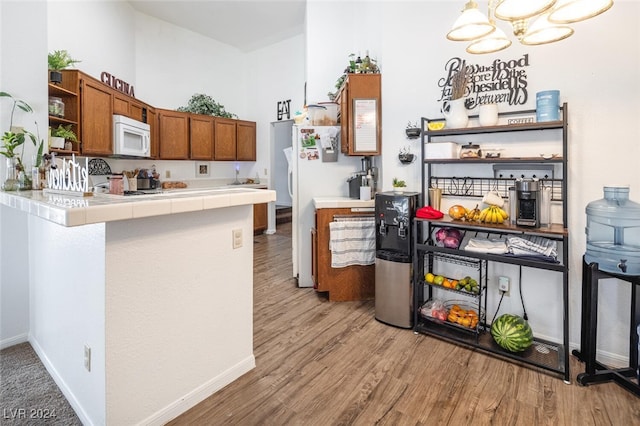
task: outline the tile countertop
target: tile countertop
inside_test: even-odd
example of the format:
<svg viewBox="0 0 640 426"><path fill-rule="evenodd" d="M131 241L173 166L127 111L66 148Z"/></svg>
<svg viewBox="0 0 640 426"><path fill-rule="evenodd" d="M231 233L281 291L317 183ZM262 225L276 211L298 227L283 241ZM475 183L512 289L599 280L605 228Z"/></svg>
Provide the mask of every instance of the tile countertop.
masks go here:
<svg viewBox="0 0 640 426"><path fill-rule="evenodd" d="M175 190L167 190L157 194L130 196L122 196L107 194L97 194L87 197L83 197L37 191L0 192L0 204L17 209L67 227L114 221L221 208L264 203L275 201L276 191L260 189L263 185L222 186L224 187Z"/></svg>
<svg viewBox="0 0 640 426"><path fill-rule="evenodd" d="M368 201L363 201L356 199L345 197L317 197L313 199L314 203L314 207L317 209L326 208L375 208L375 203L373 199Z"/></svg>

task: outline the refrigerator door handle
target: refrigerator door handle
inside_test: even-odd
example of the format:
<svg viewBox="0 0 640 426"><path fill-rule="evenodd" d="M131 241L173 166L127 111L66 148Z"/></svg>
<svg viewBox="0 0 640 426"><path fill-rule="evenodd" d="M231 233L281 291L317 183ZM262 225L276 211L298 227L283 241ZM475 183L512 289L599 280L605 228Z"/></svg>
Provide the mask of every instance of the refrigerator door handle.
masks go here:
<svg viewBox="0 0 640 426"><path fill-rule="evenodd" d="M293 173L291 167L289 167L288 170L288 176L287 180L289 196L293 198L292 182L293 178Z"/></svg>

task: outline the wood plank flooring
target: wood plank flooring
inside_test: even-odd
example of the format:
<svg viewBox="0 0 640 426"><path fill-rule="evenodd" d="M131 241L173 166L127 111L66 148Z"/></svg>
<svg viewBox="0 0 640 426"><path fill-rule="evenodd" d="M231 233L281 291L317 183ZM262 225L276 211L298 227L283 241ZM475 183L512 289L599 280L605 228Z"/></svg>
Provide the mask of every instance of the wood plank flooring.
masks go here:
<svg viewBox="0 0 640 426"><path fill-rule="evenodd" d="M640 425L640 399L613 383L581 387L574 382L577 374L584 371L584 366L573 357L571 361L572 385L567 385L560 378L515 365L472 350L407 330L387 326L374 320L374 302L329 302L311 289L297 288L291 273L291 255L290 224L279 226L276 234L256 236L254 247L254 351L257 367L171 422L171 425L463 425Z"/></svg>

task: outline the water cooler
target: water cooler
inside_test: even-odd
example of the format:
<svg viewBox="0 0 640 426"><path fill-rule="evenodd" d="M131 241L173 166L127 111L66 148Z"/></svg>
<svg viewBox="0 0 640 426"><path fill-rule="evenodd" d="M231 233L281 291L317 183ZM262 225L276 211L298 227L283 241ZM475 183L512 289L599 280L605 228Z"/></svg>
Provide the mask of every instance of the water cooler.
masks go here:
<svg viewBox="0 0 640 426"><path fill-rule="evenodd" d="M375 318L384 323L403 328L413 328L412 304L413 293L412 288L412 252L413 248L412 221L419 202L419 192L405 192L401 194L389 192L375 194L376 242L375 277Z"/></svg>

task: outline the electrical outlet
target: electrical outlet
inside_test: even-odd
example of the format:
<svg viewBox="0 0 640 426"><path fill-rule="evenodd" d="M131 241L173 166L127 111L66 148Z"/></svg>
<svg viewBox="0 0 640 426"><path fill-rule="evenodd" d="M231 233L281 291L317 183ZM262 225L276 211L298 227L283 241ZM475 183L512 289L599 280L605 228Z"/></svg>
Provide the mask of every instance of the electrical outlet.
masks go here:
<svg viewBox="0 0 640 426"><path fill-rule="evenodd" d="M242 241L242 229L234 229L232 232L233 249L237 249L242 247L243 242Z"/></svg>
<svg viewBox="0 0 640 426"><path fill-rule="evenodd" d="M510 281L508 277L500 276L498 282L499 280L499 289L501 293L503 293L507 296L509 295L510 287Z"/></svg>
<svg viewBox="0 0 640 426"><path fill-rule="evenodd" d="M88 345L84 345L84 365L85 369L89 372L91 371L91 349Z"/></svg>
<svg viewBox="0 0 640 426"><path fill-rule="evenodd" d="M166 170L165 173L165 178L171 178L171 174L170 170Z"/></svg>

